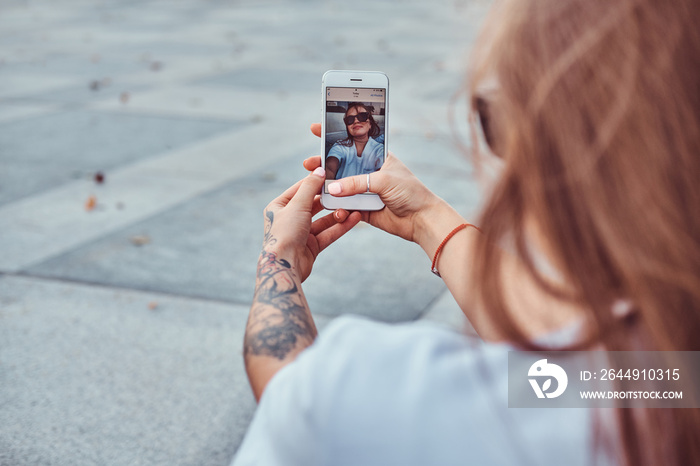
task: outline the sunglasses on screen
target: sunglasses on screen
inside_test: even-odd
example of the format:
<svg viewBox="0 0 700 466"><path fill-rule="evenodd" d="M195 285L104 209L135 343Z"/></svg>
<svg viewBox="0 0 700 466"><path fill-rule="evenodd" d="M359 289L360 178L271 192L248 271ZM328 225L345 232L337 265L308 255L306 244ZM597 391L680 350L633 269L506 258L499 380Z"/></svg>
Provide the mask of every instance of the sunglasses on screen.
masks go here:
<svg viewBox="0 0 700 466"><path fill-rule="evenodd" d="M358 122L362 123L366 122L369 118L370 114L367 112L361 112L355 115L344 117L343 121L347 127L354 123L354 122L356 118Z"/></svg>

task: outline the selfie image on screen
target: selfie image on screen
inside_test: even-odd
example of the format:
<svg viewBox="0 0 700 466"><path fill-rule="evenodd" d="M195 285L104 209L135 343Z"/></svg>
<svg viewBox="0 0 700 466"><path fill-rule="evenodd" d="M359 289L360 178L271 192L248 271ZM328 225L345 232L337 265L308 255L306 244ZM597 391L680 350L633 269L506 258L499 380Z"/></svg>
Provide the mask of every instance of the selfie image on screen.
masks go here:
<svg viewBox="0 0 700 466"><path fill-rule="evenodd" d="M378 171L384 161L385 117L385 93L383 89L327 88L326 111L326 139L325 143L326 171L326 179L331 180Z"/></svg>

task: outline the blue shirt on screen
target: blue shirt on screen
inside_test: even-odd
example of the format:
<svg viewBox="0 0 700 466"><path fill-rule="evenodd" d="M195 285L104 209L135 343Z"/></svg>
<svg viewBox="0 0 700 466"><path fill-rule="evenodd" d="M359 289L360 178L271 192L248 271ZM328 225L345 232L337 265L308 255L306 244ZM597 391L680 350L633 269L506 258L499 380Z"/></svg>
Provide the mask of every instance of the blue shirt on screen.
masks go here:
<svg viewBox="0 0 700 466"><path fill-rule="evenodd" d="M355 143L350 146L345 146L337 142L332 147L329 152L327 158L334 157L339 160L339 167L336 173L335 179L362 174L372 173L378 170L382 166L384 154L383 135L380 136L382 143L370 137L364 148L361 156L357 156L357 151Z"/></svg>

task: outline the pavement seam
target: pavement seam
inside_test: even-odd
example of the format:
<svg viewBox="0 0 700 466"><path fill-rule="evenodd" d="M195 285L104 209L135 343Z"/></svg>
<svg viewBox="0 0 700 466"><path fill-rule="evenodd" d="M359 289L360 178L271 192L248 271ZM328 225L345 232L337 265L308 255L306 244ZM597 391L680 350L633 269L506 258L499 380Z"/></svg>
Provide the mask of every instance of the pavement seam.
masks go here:
<svg viewBox="0 0 700 466"><path fill-rule="evenodd" d="M77 279L61 277L47 276L39 274L33 274L21 272L0 272L0 278L10 278L14 277L61 284L68 284L82 286L99 289L149 294L171 298L175 298L197 302L248 307L252 301L253 281L251 277L251 300L244 302L224 300L198 295L184 295L161 290L155 290L144 288L126 287L109 284L106 284Z"/></svg>
<svg viewBox="0 0 700 466"><path fill-rule="evenodd" d="M449 291L446 287L441 293L439 293L432 299L415 319L416 321L421 319L429 312L433 309L433 308L446 293L449 293Z"/></svg>

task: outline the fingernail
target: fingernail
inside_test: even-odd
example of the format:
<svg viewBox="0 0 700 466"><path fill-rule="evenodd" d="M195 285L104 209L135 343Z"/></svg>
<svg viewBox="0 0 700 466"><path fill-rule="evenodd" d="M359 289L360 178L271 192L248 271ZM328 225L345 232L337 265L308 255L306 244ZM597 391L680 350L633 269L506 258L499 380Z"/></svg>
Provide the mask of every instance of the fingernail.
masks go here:
<svg viewBox="0 0 700 466"><path fill-rule="evenodd" d="M347 218L348 214L349 213L343 210L337 210L334 212L334 216L337 222L342 222Z"/></svg>
<svg viewBox="0 0 700 466"><path fill-rule="evenodd" d="M324 168L320 167L318 167L313 171L313 175L315 175L321 177L325 177L325 172Z"/></svg>
<svg viewBox="0 0 700 466"><path fill-rule="evenodd" d="M330 194L335 195L340 194L342 190L341 184L337 182L335 182L328 185L328 190Z"/></svg>

